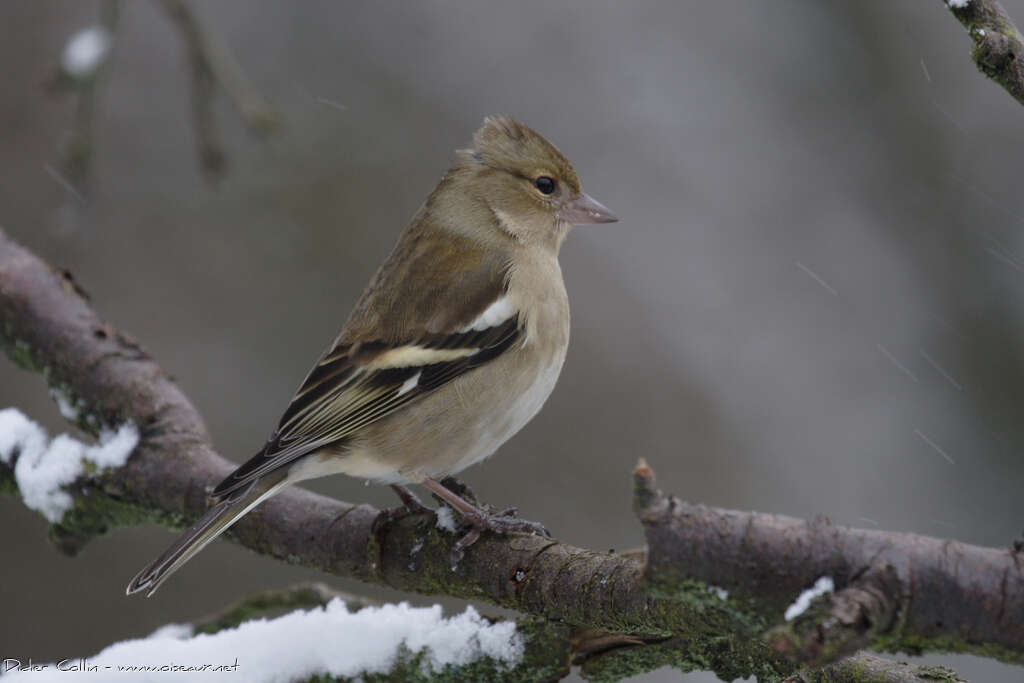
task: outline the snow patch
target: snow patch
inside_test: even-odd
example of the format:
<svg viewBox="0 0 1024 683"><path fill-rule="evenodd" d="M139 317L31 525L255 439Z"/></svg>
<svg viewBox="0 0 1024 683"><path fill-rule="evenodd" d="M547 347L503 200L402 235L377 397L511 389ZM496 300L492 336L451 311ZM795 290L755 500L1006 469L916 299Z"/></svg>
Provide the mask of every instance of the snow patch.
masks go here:
<svg viewBox="0 0 1024 683"><path fill-rule="evenodd" d="M953 8L959 8L957 9L963 8L970 4L971 0L947 0L948 5Z"/></svg>
<svg viewBox="0 0 1024 683"><path fill-rule="evenodd" d="M59 411L64 418L73 422L79 417L79 411L73 399L69 394L62 390L57 388L51 388L49 393L56 403Z"/></svg>
<svg viewBox="0 0 1024 683"><path fill-rule="evenodd" d="M161 628L148 637L113 644L96 655L80 661L98 670L83 670L74 678L92 681L123 681L128 673L133 681L169 681L168 672L187 672L182 680L224 679L224 673L238 672L247 683L301 680L324 675L348 678L391 671L404 647L413 653L423 653L423 674L438 672L448 665L464 666L487 656L505 666L513 666L521 660L525 645L513 621L491 624L470 607L457 616L443 618L441 605L416 609L405 603L366 608L351 614L343 601L334 599L324 607L292 613L272 619L257 619L217 633L191 636L189 626L173 625ZM42 671L10 672L3 678L38 683L67 680L67 675L52 664ZM169 665L191 669L160 669ZM208 671L197 668L209 664Z"/></svg>
<svg viewBox="0 0 1024 683"><path fill-rule="evenodd" d="M102 26L92 26L81 30L73 35L68 41L61 56L60 64L64 72L74 79L89 79L95 74L106 59L112 46L112 37L109 30Z"/></svg>
<svg viewBox="0 0 1024 683"><path fill-rule="evenodd" d="M72 497L63 488L85 474L87 463L104 470L124 465L138 442L138 431L132 422L123 423L116 431L102 429L97 445L89 445L63 434L50 441L44 429L15 408L0 410L0 462L10 466L17 454L14 472L16 483L26 506L40 512L51 523L58 523L73 503Z"/></svg>
<svg viewBox="0 0 1024 683"><path fill-rule="evenodd" d="M804 590L790 606L786 610L784 615L785 621L790 621L802 614L809 608L812 600L826 593L834 592L834 583L832 578L828 576L821 576L811 588Z"/></svg>
<svg viewBox="0 0 1024 683"><path fill-rule="evenodd" d="M178 640L183 640L192 637L194 632L193 627L189 624L183 624L171 623L157 628L147 639L160 638L170 638Z"/></svg>
<svg viewBox="0 0 1024 683"><path fill-rule="evenodd" d="M440 506L435 510L436 518L436 527L441 530L453 534L457 532L458 526L454 518L451 508L444 506Z"/></svg>

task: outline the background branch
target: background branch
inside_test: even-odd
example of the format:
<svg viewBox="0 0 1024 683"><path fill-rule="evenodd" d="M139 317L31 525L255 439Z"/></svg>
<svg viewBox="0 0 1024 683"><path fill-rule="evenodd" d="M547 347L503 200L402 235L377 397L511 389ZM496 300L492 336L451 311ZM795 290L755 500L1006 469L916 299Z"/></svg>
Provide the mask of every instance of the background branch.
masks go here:
<svg viewBox="0 0 1024 683"><path fill-rule="evenodd" d="M275 130L280 123L279 115L266 99L250 84L247 76L224 42L214 34L205 29L185 0L159 0L160 4L171 19L176 23L189 50L193 63L200 63L213 81L222 88L250 131L257 134L266 134Z"/></svg>
<svg viewBox="0 0 1024 683"><path fill-rule="evenodd" d="M943 0L955 17L964 25L974 42L970 56L982 72L1004 88L1020 103L1024 105L1024 40L1002 5L995 0L973 0L954 2Z"/></svg>

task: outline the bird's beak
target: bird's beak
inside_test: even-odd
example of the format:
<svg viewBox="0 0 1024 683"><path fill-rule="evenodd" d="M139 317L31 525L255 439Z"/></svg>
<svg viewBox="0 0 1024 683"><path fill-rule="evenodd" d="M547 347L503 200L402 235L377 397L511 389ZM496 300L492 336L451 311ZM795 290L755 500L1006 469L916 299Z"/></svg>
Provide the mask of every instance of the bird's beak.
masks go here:
<svg viewBox="0 0 1024 683"><path fill-rule="evenodd" d="M559 218L573 225L616 222L620 219L606 207L585 193L581 193L581 195L570 202L558 212Z"/></svg>

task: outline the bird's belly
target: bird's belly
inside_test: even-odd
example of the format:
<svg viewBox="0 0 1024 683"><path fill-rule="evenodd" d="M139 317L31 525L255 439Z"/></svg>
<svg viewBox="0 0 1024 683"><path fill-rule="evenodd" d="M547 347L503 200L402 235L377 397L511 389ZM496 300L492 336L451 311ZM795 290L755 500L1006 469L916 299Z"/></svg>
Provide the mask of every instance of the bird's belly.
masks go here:
<svg viewBox="0 0 1024 683"><path fill-rule="evenodd" d="M510 359L500 358L452 382L455 400L450 393L446 398L437 393L429 395L395 414L368 426L338 463L338 469L350 475L390 483L417 483L428 477L437 479L458 472L491 455L535 416L553 390L564 360L564 350L532 373L517 372Z"/></svg>
<svg viewBox="0 0 1024 683"><path fill-rule="evenodd" d="M530 383L520 392L510 387L487 413L478 416L475 425L468 436L466 447L444 474L454 474L493 454L502 444L516 434L538 413L553 390L561 370L561 358L557 363L541 368Z"/></svg>

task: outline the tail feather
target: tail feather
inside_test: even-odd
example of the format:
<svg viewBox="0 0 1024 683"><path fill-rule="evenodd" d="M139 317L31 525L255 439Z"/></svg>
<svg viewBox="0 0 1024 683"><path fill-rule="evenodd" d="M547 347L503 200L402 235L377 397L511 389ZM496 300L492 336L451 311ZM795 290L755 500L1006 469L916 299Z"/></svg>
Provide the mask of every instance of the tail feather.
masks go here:
<svg viewBox="0 0 1024 683"><path fill-rule="evenodd" d="M186 531L161 555L137 574L127 586L126 593L131 594L146 590L146 597L152 596L162 583L213 540L262 501L271 496L288 483L283 475L278 477L267 477L254 483L249 489L214 505L191 527Z"/></svg>

